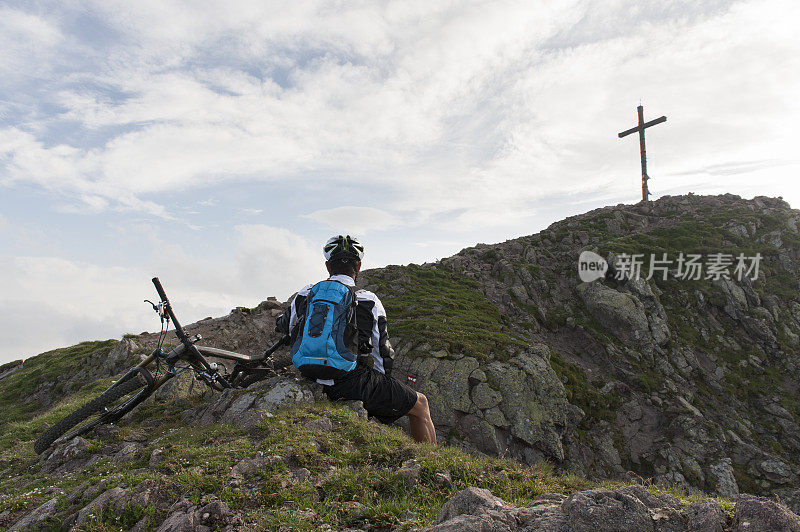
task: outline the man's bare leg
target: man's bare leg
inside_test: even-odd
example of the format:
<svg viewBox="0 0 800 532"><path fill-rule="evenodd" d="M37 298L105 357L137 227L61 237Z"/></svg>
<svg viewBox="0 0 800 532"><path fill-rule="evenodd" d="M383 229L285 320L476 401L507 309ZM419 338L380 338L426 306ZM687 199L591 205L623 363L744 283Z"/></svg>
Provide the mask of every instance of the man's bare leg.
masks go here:
<svg viewBox="0 0 800 532"><path fill-rule="evenodd" d="M423 394L417 392L417 401L414 406L407 414L409 418L411 436L418 442L424 442L436 445L436 435L434 426L431 418L427 397Z"/></svg>

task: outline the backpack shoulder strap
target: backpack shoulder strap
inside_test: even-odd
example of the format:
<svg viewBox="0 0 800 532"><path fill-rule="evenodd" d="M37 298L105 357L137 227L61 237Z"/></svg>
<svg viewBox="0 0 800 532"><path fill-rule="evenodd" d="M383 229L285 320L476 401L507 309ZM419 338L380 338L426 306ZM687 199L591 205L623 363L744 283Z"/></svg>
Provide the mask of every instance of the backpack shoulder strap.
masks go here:
<svg viewBox="0 0 800 532"><path fill-rule="evenodd" d="M329 281L332 282L337 283L343 286L348 289L351 294L352 298L351 306L357 306L358 303L357 298L357 292L355 287L346 284L340 281L332 279L327 279L324 281L320 281L323 282Z"/></svg>

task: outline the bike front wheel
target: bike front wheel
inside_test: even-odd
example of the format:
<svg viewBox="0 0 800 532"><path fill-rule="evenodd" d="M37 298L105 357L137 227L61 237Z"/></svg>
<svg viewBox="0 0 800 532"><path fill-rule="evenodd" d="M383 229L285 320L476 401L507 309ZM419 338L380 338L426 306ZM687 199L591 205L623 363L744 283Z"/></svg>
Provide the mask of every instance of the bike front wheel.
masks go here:
<svg viewBox="0 0 800 532"><path fill-rule="evenodd" d="M37 454L41 454L71 429L75 429L67 435L68 440L84 434L99 424L113 422L119 419L149 396L154 390L151 379L147 379L144 374L144 370L139 370L130 375L130 377L117 383L89 402L76 410L45 431L37 440L34 445L34 450Z"/></svg>

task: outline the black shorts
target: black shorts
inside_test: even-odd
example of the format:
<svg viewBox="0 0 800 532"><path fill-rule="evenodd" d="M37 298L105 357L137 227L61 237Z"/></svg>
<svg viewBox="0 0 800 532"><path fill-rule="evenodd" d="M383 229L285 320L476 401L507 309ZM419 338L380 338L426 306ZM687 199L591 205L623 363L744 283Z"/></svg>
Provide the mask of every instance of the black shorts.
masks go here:
<svg viewBox="0 0 800 532"><path fill-rule="evenodd" d="M369 415L374 417L383 423L390 424L407 414L415 406L417 399L417 392L393 378L364 365L359 365L342 378L336 379L333 385L324 387L325 392L330 400L361 400Z"/></svg>

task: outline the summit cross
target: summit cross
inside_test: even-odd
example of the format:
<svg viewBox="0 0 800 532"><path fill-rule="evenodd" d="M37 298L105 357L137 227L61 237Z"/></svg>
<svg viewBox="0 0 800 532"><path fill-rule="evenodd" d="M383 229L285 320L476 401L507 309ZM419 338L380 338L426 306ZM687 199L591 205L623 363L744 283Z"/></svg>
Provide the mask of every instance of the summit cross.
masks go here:
<svg viewBox="0 0 800 532"><path fill-rule="evenodd" d="M641 159L642 177L642 202L648 201L650 193L648 189L648 180L645 144L645 129L663 122L667 120L666 115L648 122L644 122L643 113L643 105L637 106L638 116L638 125L635 127L618 134L619 139L635 132L639 132L639 139Z"/></svg>

